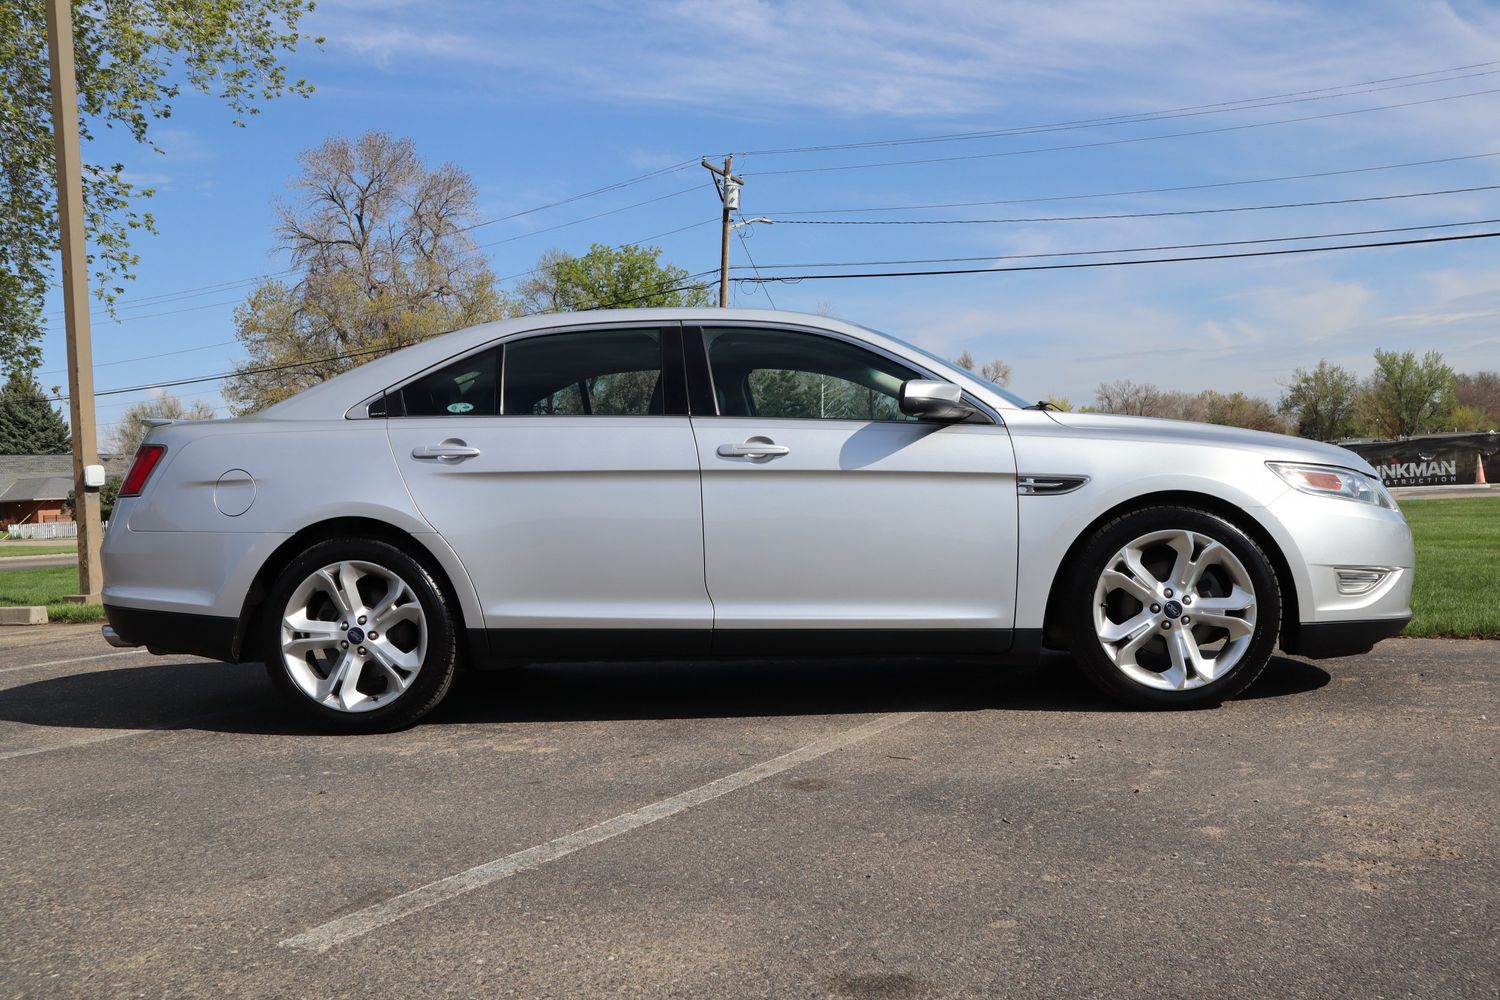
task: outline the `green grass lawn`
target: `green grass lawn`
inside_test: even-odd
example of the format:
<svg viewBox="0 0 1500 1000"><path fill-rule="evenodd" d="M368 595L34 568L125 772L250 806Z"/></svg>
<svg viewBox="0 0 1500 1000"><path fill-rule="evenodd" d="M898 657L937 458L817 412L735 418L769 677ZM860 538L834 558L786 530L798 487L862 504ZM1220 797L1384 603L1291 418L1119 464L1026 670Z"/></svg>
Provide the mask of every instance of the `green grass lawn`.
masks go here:
<svg viewBox="0 0 1500 1000"><path fill-rule="evenodd" d="M46 605L50 621L87 622L103 620L103 608L99 605L62 603L62 596L78 593L78 569L72 566L12 570L0 572L0 606Z"/></svg>
<svg viewBox="0 0 1500 1000"><path fill-rule="evenodd" d="M1417 562L1412 603L1414 618L1405 635L1500 638L1500 496L1444 499L1405 499L1400 505L1412 529L1416 546Z"/></svg>
<svg viewBox="0 0 1500 1000"><path fill-rule="evenodd" d="M76 543L72 543L52 545L21 545L8 542L0 541L0 558L38 556L60 554L71 554L77 551Z"/></svg>
<svg viewBox="0 0 1500 1000"><path fill-rule="evenodd" d="M1417 551L1417 565L1412 603L1415 617L1405 634L1414 636L1500 638L1500 496L1493 497L1407 500L1401 506L1413 530ZM61 597L77 591L77 569L71 566L0 571L0 606L46 604L52 621L95 621L103 618L99 605L61 604ZM44 554L49 549L37 547L26 554Z"/></svg>

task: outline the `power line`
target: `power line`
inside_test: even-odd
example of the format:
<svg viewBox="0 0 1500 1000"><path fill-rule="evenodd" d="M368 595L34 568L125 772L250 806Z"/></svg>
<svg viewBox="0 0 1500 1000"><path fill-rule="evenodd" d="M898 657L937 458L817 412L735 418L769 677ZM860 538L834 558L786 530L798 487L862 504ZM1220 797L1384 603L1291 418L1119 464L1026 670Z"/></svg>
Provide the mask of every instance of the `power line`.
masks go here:
<svg viewBox="0 0 1500 1000"><path fill-rule="evenodd" d="M994 254L979 256L770 264L755 266L756 275L762 270L805 268L890 266L931 263L948 263L1105 255L1265 244L1431 230L1493 224L1500 224L1500 218L1436 224L1364 230L1215 242L1161 245L1094 250L1062 251L1022 254ZM744 270L745 265L738 265L735 269Z"/></svg>
<svg viewBox="0 0 1500 1000"><path fill-rule="evenodd" d="M593 215L569 221L488 243L477 245L476 249L488 248L510 243L566 228L681 196L699 190L699 186L695 185L654 198L613 209ZM463 232L475 226L457 231Z"/></svg>
<svg viewBox="0 0 1500 1000"><path fill-rule="evenodd" d="M679 172L695 164L697 160L688 160L673 165L541 205L485 220L460 228L457 232L467 232L490 225L515 219L615 191L655 178ZM293 273L296 267L267 272L258 275L163 293L135 301L125 308L133 308L253 283L266 279ZM579 223L681 195L697 189L694 187L580 220L565 225ZM519 235L516 239L551 231L564 226L557 226ZM44 315L48 318L56 318L61 314L55 311ZM512 240L503 240L481 246L494 246Z"/></svg>
<svg viewBox="0 0 1500 1000"><path fill-rule="evenodd" d="M734 230L740 241L746 257L758 277L760 274L760 270L753 258L744 231L743 219L741 227ZM772 308L777 308L770 294L769 287L762 284L761 288Z"/></svg>
<svg viewBox="0 0 1500 1000"><path fill-rule="evenodd" d="M711 224L719 222L719 217L715 217L675 228L670 230L622 243L613 244L611 248L618 249L628 246L637 246ZM525 271L497 278L496 281L502 283L537 274L541 268L534 267Z"/></svg>
<svg viewBox="0 0 1500 1000"><path fill-rule="evenodd" d="M120 365L205 350L215 347L232 345L239 342L231 340L174 351L116 360L95 365L95 368ZM616 248L628 245L637 245L717 222L719 218L716 217L648 236L622 244L615 244ZM147 316L133 316L105 322L124 323L157 316L210 308L236 303L219 303ZM539 268L533 268L526 271L496 279L499 283L538 273ZM39 375L56 374L58 370L51 370L38 373Z"/></svg>
<svg viewBox="0 0 1500 1000"><path fill-rule="evenodd" d="M1453 189L1291 203L1170 211L1063 216L972 219L878 219L874 220L816 219L775 220L780 225L873 226L901 226L1007 224L1152 218L1246 212L1376 202L1493 190L1500 189L1500 184Z"/></svg>
<svg viewBox="0 0 1500 1000"><path fill-rule="evenodd" d="M822 274L778 275L767 277L736 277L736 281L758 284L777 282L796 283L806 280L835 280L869 278L889 278L1078 269L1221 260L1316 253L1333 251L1433 244L1500 237L1500 231L1356 244L1244 252L1240 253L1145 259L1014 266L994 268L945 269L940 270Z"/></svg>
<svg viewBox="0 0 1500 1000"><path fill-rule="evenodd" d="M665 167L618 182L542 205L476 223L459 230L463 232L514 219L618 190L658 177L676 173L696 164L696 159L689 159L673 165Z"/></svg>
<svg viewBox="0 0 1500 1000"><path fill-rule="evenodd" d="M239 341L229 340L178 350L95 364L94 368L117 366L147 360L151 360L236 344ZM61 373L63 369L38 372L38 376Z"/></svg>
<svg viewBox="0 0 1500 1000"><path fill-rule="evenodd" d="M1080 200L1200 190L1346 175L1442 164L1497 157L1500 151L1303 174L1157 188L1008 199L840 209L769 211L768 215L852 214L881 211L902 211ZM289 268L248 278L139 299L124 309L129 310L249 284L291 273L297 269ZM504 240L477 245L476 249L485 249L532 235L548 232L682 195L698 189L693 187L595 215ZM171 311L102 319L98 322L118 324L237 303L222 302ZM641 244L707 225L715 219L698 222L616 245ZM536 267L497 279L504 282L538 273ZM786 219L784 224L795 224L795 220Z"/></svg>
<svg viewBox="0 0 1500 1000"><path fill-rule="evenodd" d="M1249 104L1259 101L1314 94L1332 90L1348 90L1353 87L1360 87L1365 85L1413 79L1417 77L1457 72L1469 69L1475 69L1500 64L1500 60L1416 74L1386 78L1327 88L1276 95L1264 98L1251 98L1215 104L1191 106L1158 112L1146 112L1138 115L1055 123L1033 126L1025 126L1013 129L971 133L957 133L946 136L933 136L886 140L877 140L864 143L856 143L821 146L799 147L790 147L779 149L756 150L744 155L772 155L781 153L808 152L848 148L863 148L879 146L908 144L918 142L947 141L951 139L1008 134L1018 134L1025 131L1050 130L1063 127L1073 127L1094 124L1122 123L1134 119L1153 120L1165 115L1198 110L1225 107L1238 104ZM645 181L683 171L697 163L696 159L689 159L597 188L502 216L480 221L464 228L459 231L468 231L501 222L511 220L625 188ZM188 298L218 290L222 290L254 283L269 278L292 273L296 268L287 268L250 277L163 293L137 300L124 308L129 309L142 307L183 298ZM538 231L531 234L521 234L510 239L482 245L488 247L565 227L565 226L593 220L611 212L589 217ZM665 196L661 199L653 199L613 211L624 211L634 207L638 207L681 194L694 189L688 189ZM861 165L857 164L844 167L810 169L859 169L869 166L896 165L897 164L877 164ZM1475 96L1470 94L1461 94L1439 99L1453 99L1466 96ZM1139 137L1135 139L1121 141L1142 141L1156 137ZM1261 125L1278 124L1282 122L1271 122L1242 127L1257 127ZM1357 113L1364 110L1379 110L1383 108L1372 108L1343 113ZM996 155L1011 155L1031 151L1014 151L1009 154L993 154ZM766 173L802 172L800 171L770 171ZM58 313L46 314L48 318L57 318ZM1191 187L1178 189L1168 188L1163 191L1192 189ZM1306 176L1328 176L1340 172L1331 172L1327 174ZM1453 77L1452 79L1463 79L1468 77ZM1389 169L1384 167L1363 169ZM1408 105L1394 105L1393 107L1403 107ZM1429 83L1446 81L1423 81ZM1484 91L1478 93L1491 93L1494 91ZM1292 121L1299 121L1308 119L1292 119ZM835 210L839 211L858 211L856 210ZM985 204L980 201L972 204ZM1258 181L1242 183L1261 183ZM904 210L896 208L886 210ZM1485 74L1469 74L1472 76ZM997 204L1006 202L992 202ZM1041 152L1047 150L1035 150Z"/></svg>
<svg viewBox="0 0 1500 1000"><path fill-rule="evenodd" d="M976 160L1103 147L1185 137L1233 132L1285 124L1329 119L1386 110L1392 110L1466 98L1500 93L1500 87L1409 102L1360 108L1328 113L1206 129L1202 129L1064 145L951 156L786 169L766 171L747 171L745 176L763 176L814 173Z"/></svg>
<svg viewBox="0 0 1500 1000"><path fill-rule="evenodd" d="M1369 93L1449 82L1491 75L1499 71L1493 70L1381 87L1372 85L1500 65L1499 60L1448 69L1295 92L1147 112L955 133L744 151L740 155L781 155L950 142L1099 127L1117 124L1131 124L1237 111L1311 101L1327 100Z"/></svg>
<svg viewBox="0 0 1500 1000"><path fill-rule="evenodd" d="M845 214L886 211L903 211L1084 200L1211 189L1320 178L1451 163L1500 156L1498 151L1400 163L1271 177L1143 189L960 202L836 209L808 209L781 211L767 210L766 215L779 216Z"/></svg>
<svg viewBox="0 0 1500 1000"><path fill-rule="evenodd" d="M95 321L96 325L122 325L136 321L216 308L239 305L241 300L226 300L221 302L217 302L152 313L127 315L119 318L106 318Z"/></svg>

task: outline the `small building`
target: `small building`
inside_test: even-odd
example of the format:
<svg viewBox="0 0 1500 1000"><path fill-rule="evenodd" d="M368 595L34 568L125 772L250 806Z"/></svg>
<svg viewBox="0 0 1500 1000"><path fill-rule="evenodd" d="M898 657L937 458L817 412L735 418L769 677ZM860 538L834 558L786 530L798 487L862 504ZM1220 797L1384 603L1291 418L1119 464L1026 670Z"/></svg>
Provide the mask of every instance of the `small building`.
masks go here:
<svg viewBox="0 0 1500 1000"><path fill-rule="evenodd" d="M43 524L72 521L72 515L64 509L66 500L73 487L72 456L65 455L0 455L0 532L10 525ZM116 456L101 456L108 475L117 476L124 472L125 459Z"/></svg>

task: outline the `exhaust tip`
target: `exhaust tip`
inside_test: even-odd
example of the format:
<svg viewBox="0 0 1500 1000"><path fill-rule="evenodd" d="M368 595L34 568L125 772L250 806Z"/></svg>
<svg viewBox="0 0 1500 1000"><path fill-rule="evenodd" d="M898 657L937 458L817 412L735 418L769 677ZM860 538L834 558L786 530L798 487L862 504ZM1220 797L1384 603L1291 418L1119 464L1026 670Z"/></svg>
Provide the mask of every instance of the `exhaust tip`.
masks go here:
<svg viewBox="0 0 1500 1000"><path fill-rule="evenodd" d="M132 648L137 647L141 644L126 640L117 633L113 627L109 625L104 625L101 630L103 637L108 644L114 647L121 648Z"/></svg>

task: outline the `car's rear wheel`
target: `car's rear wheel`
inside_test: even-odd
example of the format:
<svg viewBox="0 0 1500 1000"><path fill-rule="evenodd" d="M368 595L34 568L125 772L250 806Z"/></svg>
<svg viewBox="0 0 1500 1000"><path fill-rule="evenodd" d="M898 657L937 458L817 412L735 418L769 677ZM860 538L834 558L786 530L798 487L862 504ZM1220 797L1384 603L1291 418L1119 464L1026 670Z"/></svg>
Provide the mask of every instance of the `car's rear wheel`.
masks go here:
<svg viewBox="0 0 1500 1000"><path fill-rule="evenodd" d="M1207 511L1186 507L1151 507L1124 514L1097 529L1085 544L1070 586L1067 611L1071 647L1084 672L1109 695L1135 706L1166 708L1212 704L1243 691L1262 672L1274 650L1282 610L1278 583L1270 561L1254 540L1229 521Z"/></svg>
<svg viewBox="0 0 1500 1000"><path fill-rule="evenodd" d="M447 693L457 668L458 648L454 616L440 586L427 568L396 546L377 539L336 539L315 544L284 569L271 591L262 620L261 643L270 677L287 696L331 727L346 731L382 731L409 726L434 708Z"/></svg>

